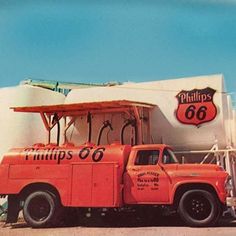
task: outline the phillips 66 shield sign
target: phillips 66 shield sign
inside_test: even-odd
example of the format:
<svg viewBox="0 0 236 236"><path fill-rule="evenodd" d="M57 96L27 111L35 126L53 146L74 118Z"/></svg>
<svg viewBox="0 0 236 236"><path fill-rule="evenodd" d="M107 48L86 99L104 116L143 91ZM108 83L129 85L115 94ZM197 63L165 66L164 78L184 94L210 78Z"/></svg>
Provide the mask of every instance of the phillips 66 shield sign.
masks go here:
<svg viewBox="0 0 236 236"><path fill-rule="evenodd" d="M178 107L176 111L176 117L178 121L184 124L189 124L198 126L199 125L203 123L211 121L215 118L217 113L217 109L213 101L213 97L216 91L216 90L213 89L208 87L207 88L201 89L194 89L189 91L183 90L176 95L176 97L178 101Z"/></svg>

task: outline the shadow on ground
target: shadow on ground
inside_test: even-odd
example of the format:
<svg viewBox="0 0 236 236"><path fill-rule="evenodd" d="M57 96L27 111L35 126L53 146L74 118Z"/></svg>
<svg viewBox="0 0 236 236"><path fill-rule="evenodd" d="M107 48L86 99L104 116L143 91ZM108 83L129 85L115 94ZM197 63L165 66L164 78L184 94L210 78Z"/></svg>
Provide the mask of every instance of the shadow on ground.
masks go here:
<svg viewBox="0 0 236 236"><path fill-rule="evenodd" d="M58 227L88 227L111 228L130 228L135 227L133 228L142 227L187 227L177 215L173 216L150 217L148 218L137 217L132 214L122 214L124 215L102 216L95 216L79 218L74 219L69 222L61 222ZM219 222L216 227L236 227L236 220L231 218L222 218ZM7 226L13 229L22 228L26 228L30 227L24 222L22 221L18 223Z"/></svg>

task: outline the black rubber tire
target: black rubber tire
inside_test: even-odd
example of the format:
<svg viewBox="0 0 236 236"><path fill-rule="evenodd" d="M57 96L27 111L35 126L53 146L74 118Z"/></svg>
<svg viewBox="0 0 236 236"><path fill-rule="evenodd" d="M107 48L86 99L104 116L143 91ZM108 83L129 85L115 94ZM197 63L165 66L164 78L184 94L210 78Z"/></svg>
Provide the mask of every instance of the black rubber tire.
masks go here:
<svg viewBox="0 0 236 236"><path fill-rule="evenodd" d="M178 212L183 221L189 226L196 227L200 227L213 226L217 221L220 215L219 212L220 209L218 200L214 194L208 191L199 189L195 189L197 190L189 190L184 193L179 201Z"/></svg>
<svg viewBox="0 0 236 236"><path fill-rule="evenodd" d="M54 223L58 206L58 202L57 197L53 194L47 191L35 191L27 196L24 203L23 210L23 214L24 218L28 225L34 228L39 228L48 227L52 224Z"/></svg>

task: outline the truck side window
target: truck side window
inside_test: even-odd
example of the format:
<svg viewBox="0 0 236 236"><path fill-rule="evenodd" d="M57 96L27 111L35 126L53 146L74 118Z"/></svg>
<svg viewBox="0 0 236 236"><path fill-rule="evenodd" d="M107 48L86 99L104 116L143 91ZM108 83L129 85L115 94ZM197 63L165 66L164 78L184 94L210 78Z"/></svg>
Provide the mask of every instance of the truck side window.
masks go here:
<svg viewBox="0 0 236 236"><path fill-rule="evenodd" d="M168 149L164 149L163 156L163 161L162 159L163 164L171 164L178 163L178 161L175 156L173 152L172 151Z"/></svg>
<svg viewBox="0 0 236 236"><path fill-rule="evenodd" d="M158 161L160 151L158 150L139 150L137 153L137 155L135 161L135 165L156 165Z"/></svg>

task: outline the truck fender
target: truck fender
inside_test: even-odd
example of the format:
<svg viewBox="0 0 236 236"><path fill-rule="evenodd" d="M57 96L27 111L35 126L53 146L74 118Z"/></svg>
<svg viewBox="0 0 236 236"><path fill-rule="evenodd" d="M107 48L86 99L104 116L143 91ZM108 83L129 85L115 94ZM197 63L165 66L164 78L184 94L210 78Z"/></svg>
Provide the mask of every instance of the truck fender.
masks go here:
<svg viewBox="0 0 236 236"><path fill-rule="evenodd" d="M23 200L31 193L35 191L47 191L51 192L56 195L61 203L61 197L60 192L58 190L56 186L51 183L47 182L32 182L27 184L21 189L21 191L19 193L20 199L24 199Z"/></svg>
<svg viewBox="0 0 236 236"><path fill-rule="evenodd" d="M174 204L178 202L179 195L183 194L186 191L192 189L196 189L196 188L205 190L213 192L219 200L219 197L215 188L212 184L208 182L192 181L193 182L185 181L187 182L183 181L185 182L180 182L176 184L173 188L173 190L170 199L171 204Z"/></svg>

